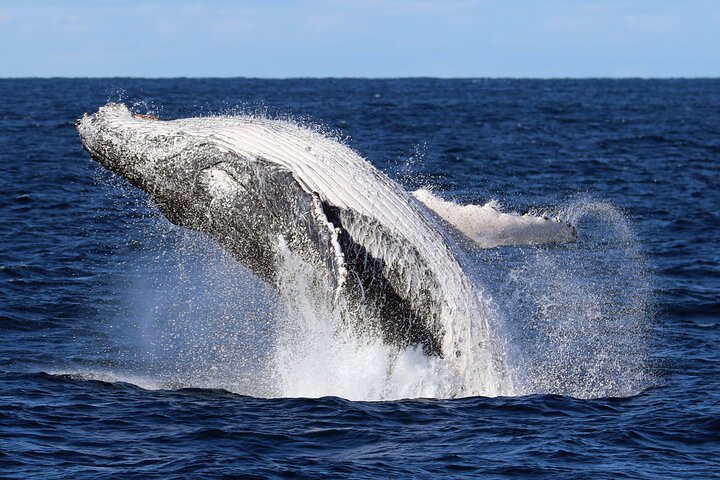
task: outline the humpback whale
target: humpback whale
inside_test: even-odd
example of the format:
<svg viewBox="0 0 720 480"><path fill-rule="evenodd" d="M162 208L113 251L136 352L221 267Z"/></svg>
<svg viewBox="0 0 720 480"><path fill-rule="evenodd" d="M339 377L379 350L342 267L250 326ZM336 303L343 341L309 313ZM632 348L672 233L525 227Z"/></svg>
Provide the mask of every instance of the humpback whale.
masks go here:
<svg viewBox="0 0 720 480"><path fill-rule="evenodd" d="M349 147L318 132L287 121L241 116L220 116L163 121L151 116L134 115L125 105L110 103L91 115L86 114L75 123L83 145L93 159L145 192L172 223L204 233L266 282L277 284L281 251L287 249L321 272L333 296L347 299L366 330L399 347L421 346L425 353L450 360L461 375L468 369L500 370L489 324L491 303L462 269L454 242L439 224L458 222L464 217L428 192L411 195ZM457 228L481 247L512 243L505 238L482 245L480 230ZM573 235L563 223L545 235L552 241L567 241ZM527 230L535 221L515 220L516 227Z"/></svg>

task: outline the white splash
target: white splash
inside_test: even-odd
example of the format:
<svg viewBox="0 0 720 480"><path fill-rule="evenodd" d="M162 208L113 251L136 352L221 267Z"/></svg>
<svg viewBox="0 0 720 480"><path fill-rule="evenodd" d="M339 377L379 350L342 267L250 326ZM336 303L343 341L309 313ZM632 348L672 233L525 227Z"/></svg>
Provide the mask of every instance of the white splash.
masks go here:
<svg viewBox="0 0 720 480"><path fill-rule="evenodd" d="M485 362L495 365L490 357L481 357L483 349L465 352L483 368L458 371L454 362L424 354L420 346L401 349L385 344L375 336L361 334L347 322L347 304L333 298L327 278L281 244L283 265L279 291L271 289L202 235L172 226L160 217L147 223L147 245L152 255L137 264L133 275L138 281L126 298L127 303L111 328L125 353L112 368L65 370L81 379L132 383L146 389L214 388L257 397L308 397L337 396L354 400L387 400L409 398L448 398L476 395L475 389L485 388L487 395L512 394L511 386L503 370L486 372ZM500 392L487 388L498 383L505 380L505 390Z"/></svg>
<svg viewBox="0 0 720 480"><path fill-rule="evenodd" d="M561 248L541 248L525 250L514 258L507 258L501 269L496 294L508 297L503 306L512 320L513 368L516 394L552 393L582 398L636 395L654 382L648 370L649 354L649 328L653 314L651 297L652 291L648 269L625 215L610 204L586 199L570 202L560 213L577 225L581 233L578 243L565 245Z"/></svg>
<svg viewBox="0 0 720 480"><path fill-rule="evenodd" d="M346 304L331 301L326 292L329 286L323 284L323 278L300 258L284 248L280 296L285 307L284 314L279 318L276 347L271 361L278 395L286 397L315 397L333 395L354 400L381 400L424 397L440 398L460 395L463 382L458 378L452 364L441 359L424 355L421 347L401 350L385 344L376 337L359 334L358 330L347 324Z"/></svg>
<svg viewBox="0 0 720 480"><path fill-rule="evenodd" d="M215 388L258 397L318 397L332 395L354 400L386 400L408 398L449 398L471 395L463 387L469 382L448 360L424 355L420 347L400 350L371 337L359 335L344 322L346 305L329 296L324 277L286 248L283 252L283 276L279 293L268 287L203 236L171 226L163 219L148 223L149 249L159 248L151 273L144 266L135 277L152 279L150 283L139 282L127 299L136 308L123 327L114 329L125 344L129 360L123 368L62 370L81 379L132 383L146 389ZM507 351L511 372L491 371L496 378L483 377L483 371L466 371L477 385L492 385L505 378L505 390L488 394L518 395L552 393L584 398L634 395L648 386L646 331L651 305L644 262L625 216L609 204L582 200L570 204L560 213L583 228L578 243L555 247L481 251L493 257L498 276L483 276L496 285L486 293L496 299L491 318L507 320L493 325L498 341ZM153 244L157 235L174 238L168 245ZM471 267L484 268L471 258Z"/></svg>

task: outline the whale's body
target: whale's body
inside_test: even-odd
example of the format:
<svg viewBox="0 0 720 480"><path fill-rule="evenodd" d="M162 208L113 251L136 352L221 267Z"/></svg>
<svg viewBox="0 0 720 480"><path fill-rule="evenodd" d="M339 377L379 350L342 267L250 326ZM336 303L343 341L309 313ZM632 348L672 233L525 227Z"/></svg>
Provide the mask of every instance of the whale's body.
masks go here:
<svg viewBox="0 0 720 480"><path fill-rule="evenodd" d="M380 335L385 342L402 347L421 345L426 353L449 359L463 378L467 369L488 371L499 369L497 354L492 352L487 301L461 268L455 249L426 208L397 184L344 144L291 122L247 117L212 117L160 121L132 114L124 105L108 104L92 115L86 115L76 123L83 145L98 162L149 194L167 218L176 224L205 233L264 280L277 286L281 252L288 250L316 268L334 290L333 295L348 299L357 318L369 319L365 328ZM496 393L486 387L477 393Z"/></svg>

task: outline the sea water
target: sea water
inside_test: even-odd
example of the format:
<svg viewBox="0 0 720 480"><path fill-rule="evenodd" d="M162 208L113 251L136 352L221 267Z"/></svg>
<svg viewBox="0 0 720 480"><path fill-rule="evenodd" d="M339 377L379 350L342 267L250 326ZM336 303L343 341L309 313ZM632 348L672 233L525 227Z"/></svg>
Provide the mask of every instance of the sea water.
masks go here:
<svg viewBox="0 0 720 480"><path fill-rule="evenodd" d="M0 80L0 221L0 329L0 477L142 478L246 476L355 477L508 476L566 478L710 477L717 475L720 422L718 361L719 333L720 82L713 80L224 80L58 80ZM493 333L501 342L506 389L500 396L468 397L453 387L453 372L442 359L426 357L419 347L398 351L375 339L355 336L300 259L286 255L281 290L271 289L201 235L174 227L140 193L94 164L80 146L73 120L112 100L164 119L207 115L248 114L290 119L340 139L409 190L423 188L456 205L491 205L503 211L555 216L576 226L579 240L569 244L505 246L484 250L459 242L458 257L491 308Z"/></svg>

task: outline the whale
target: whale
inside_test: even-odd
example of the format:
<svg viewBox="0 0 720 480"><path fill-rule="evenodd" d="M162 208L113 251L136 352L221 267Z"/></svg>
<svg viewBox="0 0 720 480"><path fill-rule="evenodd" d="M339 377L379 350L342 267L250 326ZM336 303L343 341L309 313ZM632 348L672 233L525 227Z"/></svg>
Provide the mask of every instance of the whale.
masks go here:
<svg viewBox="0 0 720 480"><path fill-rule="evenodd" d="M314 128L299 125L291 121L245 116L218 116L161 120L152 115L133 114L124 104L109 103L92 114L85 114L75 123L83 146L94 160L146 193L170 223L203 233L264 281L279 288L283 254L292 253L316 270L328 287L328 295L352 305L349 322L399 348L418 347L427 355L451 360L458 371L499 368L491 332L492 302L462 268L462 255L446 226L483 247L512 244L507 234L484 243L478 239L493 229L492 224L482 229L453 228L477 215L478 210L457 209L427 191L411 194L347 145ZM495 225L510 225L521 243L573 240L574 231L563 223L518 217L491 208ZM542 236L524 234L542 226ZM488 224L487 208L481 216Z"/></svg>

